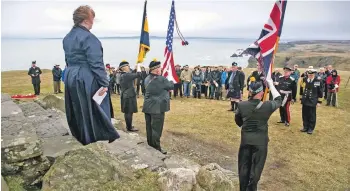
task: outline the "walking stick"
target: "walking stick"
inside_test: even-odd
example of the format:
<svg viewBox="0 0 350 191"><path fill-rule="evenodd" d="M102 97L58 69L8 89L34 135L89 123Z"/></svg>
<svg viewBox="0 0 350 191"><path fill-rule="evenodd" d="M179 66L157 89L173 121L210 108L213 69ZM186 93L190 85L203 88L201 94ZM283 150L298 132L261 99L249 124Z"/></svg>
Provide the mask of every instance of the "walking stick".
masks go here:
<svg viewBox="0 0 350 191"><path fill-rule="evenodd" d="M348 79L348 80L345 86L345 88L346 88L349 82L350 78L350 75Z"/></svg>

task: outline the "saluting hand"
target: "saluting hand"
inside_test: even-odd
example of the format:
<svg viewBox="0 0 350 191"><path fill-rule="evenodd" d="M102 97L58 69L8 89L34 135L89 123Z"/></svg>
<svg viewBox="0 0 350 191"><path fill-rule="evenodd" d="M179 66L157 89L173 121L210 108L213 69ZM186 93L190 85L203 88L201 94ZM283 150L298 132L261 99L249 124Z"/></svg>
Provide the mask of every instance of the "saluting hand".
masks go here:
<svg viewBox="0 0 350 191"><path fill-rule="evenodd" d="M98 94L100 96L102 96L106 91L107 93L108 89L109 88L105 87L103 89L102 88Z"/></svg>

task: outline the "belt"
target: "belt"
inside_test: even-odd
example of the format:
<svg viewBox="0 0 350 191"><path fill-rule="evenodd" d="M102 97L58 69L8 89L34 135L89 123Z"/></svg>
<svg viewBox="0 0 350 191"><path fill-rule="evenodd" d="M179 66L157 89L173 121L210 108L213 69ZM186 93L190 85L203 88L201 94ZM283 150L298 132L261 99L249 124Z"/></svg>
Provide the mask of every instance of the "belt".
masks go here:
<svg viewBox="0 0 350 191"><path fill-rule="evenodd" d="M284 99L282 101L282 105L281 105L283 108L286 103L288 99L289 94L293 93L291 92L293 91L288 91L280 90L280 93L285 94Z"/></svg>

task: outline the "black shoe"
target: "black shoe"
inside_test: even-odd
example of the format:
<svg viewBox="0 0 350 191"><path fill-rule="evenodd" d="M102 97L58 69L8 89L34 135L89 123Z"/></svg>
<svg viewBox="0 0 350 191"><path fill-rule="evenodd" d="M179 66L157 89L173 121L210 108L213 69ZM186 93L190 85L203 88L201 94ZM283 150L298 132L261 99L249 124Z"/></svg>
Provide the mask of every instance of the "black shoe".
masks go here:
<svg viewBox="0 0 350 191"><path fill-rule="evenodd" d="M117 139L112 139L107 142L110 143L111 143L115 141Z"/></svg>
<svg viewBox="0 0 350 191"><path fill-rule="evenodd" d="M309 130L308 129L307 134L310 134L310 136L313 132L313 130Z"/></svg>
<svg viewBox="0 0 350 191"><path fill-rule="evenodd" d="M307 132L308 130L304 128L300 129L301 132Z"/></svg>
<svg viewBox="0 0 350 191"><path fill-rule="evenodd" d="M159 151L163 154L165 154L163 155L167 154L167 151L166 150L160 149Z"/></svg>
<svg viewBox="0 0 350 191"><path fill-rule="evenodd" d="M130 132L135 132L140 131L138 129L133 126L132 127L132 128L126 130Z"/></svg>
<svg viewBox="0 0 350 191"><path fill-rule="evenodd" d="M279 123L286 123L283 121L278 121L280 122L276 122Z"/></svg>
<svg viewBox="0 0 350 191"><path fill-rule="evenodd" d="M285 126L288 127L291 125L287 122L285 122Z"/></svg>

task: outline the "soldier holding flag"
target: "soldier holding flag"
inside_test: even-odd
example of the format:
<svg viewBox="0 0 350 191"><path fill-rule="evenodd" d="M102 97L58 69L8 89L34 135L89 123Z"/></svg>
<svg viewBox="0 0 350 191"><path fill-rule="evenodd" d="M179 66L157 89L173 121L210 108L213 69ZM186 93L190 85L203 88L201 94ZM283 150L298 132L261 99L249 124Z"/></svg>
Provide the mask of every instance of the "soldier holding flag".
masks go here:
<svg viewBox="0 0 350 191"><path fill-rule="evenodd" d="M145 94L143 108L142 112L146 113L145 115L147 138L148 145L160 151L161 153L166 154L167 152L161 148L160 143L160 139L162 134L165 116L165 112L170 111L170 99L168 91L175 89L174 88L174 82L170 81L161 75L161 63L155 60L150 63L149 68L149 74L145 80Z"/></svg>

